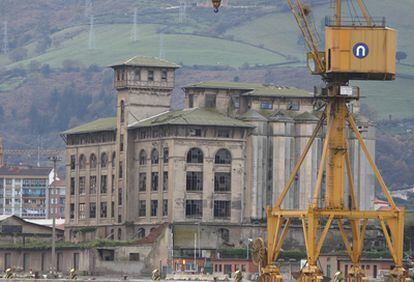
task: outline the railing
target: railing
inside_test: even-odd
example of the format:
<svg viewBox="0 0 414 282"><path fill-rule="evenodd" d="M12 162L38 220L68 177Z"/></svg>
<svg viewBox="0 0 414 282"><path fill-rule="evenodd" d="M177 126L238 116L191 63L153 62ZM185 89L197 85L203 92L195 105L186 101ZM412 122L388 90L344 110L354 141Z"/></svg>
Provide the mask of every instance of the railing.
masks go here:
<svg viewBox="0 0 414 282"><path fill-rule="evenodd" d="M342 18L341 19L341 24L337 25L335 17L326 17L325 20L325 25L329 27L385 27L386 25L386 18L384 17L375 17L371 19L371 24L363 17L356 17L348 18L350 17Z"/></svg>

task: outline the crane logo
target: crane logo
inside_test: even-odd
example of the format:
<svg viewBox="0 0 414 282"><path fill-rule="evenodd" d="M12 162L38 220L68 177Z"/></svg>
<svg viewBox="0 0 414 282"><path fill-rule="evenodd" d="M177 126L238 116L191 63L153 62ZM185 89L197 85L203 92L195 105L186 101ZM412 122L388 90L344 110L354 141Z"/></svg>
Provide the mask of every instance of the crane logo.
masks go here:
<svg viewBox="0 0 414 282"><path fill-rule="evenodd" d="M354 56L360 59L362 59L368 56L369 52L369 50L368 46L364 43L356 43L353 48L353 52Z"/></svg>

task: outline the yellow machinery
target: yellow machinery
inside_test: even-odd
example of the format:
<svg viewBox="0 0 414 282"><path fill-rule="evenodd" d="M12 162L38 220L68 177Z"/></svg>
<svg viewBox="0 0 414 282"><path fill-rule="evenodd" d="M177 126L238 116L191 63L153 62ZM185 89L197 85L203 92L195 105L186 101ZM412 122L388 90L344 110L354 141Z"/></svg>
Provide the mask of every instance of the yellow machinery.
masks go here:
<svg viewBox="0 0 414 282"><path fill-rule="evenodd" d="M318 50L317 36L313 28L310 8L302 4L300 0L287 0L310 52L307 57L310 70L314 74L321 75L327 85L319 98L324 101L325 107L321 118L299 159L285 187L273 207L267 207L267 247L262 239L256 239L253 243L253 259L260 267L260 281L281 281L281 274L275 263L279 256L291 222L296 220L302 223L307 255L307 265L302 269L299 281L322 281L323 272L316 264L326 237L335 221L338 227L347 251L352 262L352 266L348 272L348 281L363 281L365 274L359 263L363 249L366 228L369 220L375 220L379 222L395 265L391 273L394 281L406 281L407 273L403 266L404 209L396 206L364 142L354 118L347 105L360 98L350 90L349 80L395 80L396 31L385 27L385 20L376 20L371 17L362 0L349 1L355 14L350 20L343 18L342 7L344 0L333 0L335 16L326 22L325 47L324 53ZM356 137L375 175L390 206L390 210L382 211L360 211L351 168L347 137L351 134ZM308 152L323 127L326 134L312 199L306 210L285 210L282 204L293 183ZM348 183L351 204L347 205L345 199L345 183ZM344 226L347 222L352 232L352 237L348 238ZM212 0L214 7L218 10L221 0ZM324 172L326 175L326 185L322 185Z"/></svg>

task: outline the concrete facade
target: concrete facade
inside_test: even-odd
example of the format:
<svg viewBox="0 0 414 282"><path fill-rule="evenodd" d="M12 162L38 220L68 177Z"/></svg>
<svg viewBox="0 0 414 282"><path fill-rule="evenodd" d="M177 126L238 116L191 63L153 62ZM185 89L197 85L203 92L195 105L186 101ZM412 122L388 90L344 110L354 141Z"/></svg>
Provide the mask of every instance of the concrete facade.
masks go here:
<svg viewBox="0 0 414 282"><path fill-rule="evenodd" d="M98 120L64 132L66 142L67 192L65 236L68 241L79 241L78 230L86 226L97 226L90 238L125 239L146 237L153 228L163 223L169 223L175 226L183 225L191 229L193 225L204 230L198 241L199 257L203 249L217 249L224 245L237 246L249 238L264 236L265 207L273 204L282 190L295 164L316 126L320 113L314 109L315 100L312 94L300 89L272 85L233 83L198 83L183 88L185 95L185 109L178 111L169 111L169 97L174 87L174 71L178 66L163 60L137 57L112 67L115 71L115 86L117 90L117 118ZM311 198L320 159L323 139L321 134L312 147L284 204L287 209L305 209ZM371 209L374 192L374 178L355 141L351 139L352 167L359 176L355 185L360 197L361 209ZM375 150L374 130L368 121L358 120L371 152ZM193 239L169 245L169 249L194 249ZM193 236L195 231L182 231Z"/></svg>

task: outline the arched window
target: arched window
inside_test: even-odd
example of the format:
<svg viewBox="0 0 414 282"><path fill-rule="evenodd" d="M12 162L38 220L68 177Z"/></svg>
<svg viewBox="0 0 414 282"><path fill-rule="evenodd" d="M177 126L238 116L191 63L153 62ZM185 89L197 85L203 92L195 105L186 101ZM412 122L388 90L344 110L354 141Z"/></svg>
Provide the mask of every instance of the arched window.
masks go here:
<svg viewBox="0 0 414 282"><path fill-rule="evenodd" d="M111 164L112 162L112 167L115 168L116 157L116 153L114 151L112 154Z"/></svg>
<svg viewBox="0 0 414 282"><path fill-rule="evenodd" d="M187 163L203 163L203 152L198 148L192 148L187 154Z"/></svg>
<svg viewBox="0 0 414 282"><path fill-rule="evenodd" d="M220 228L218 231L218 233L220 237L223 241L228 242L229 240L229 230L224 228Z"/></svg>
<svg viewBox="0 0 414 282"><path fill-rule="evenodd" d="M108 156L104 151L101 155L101 168L106 168L108 163Z"/></svg>
<svg viewBox="0 0 414 282"><path fill-rule="evenodd" d="M121 100L120 105L120 121L122 124L125 120L125 104L124 100Z"/></svg>
<svg viewBox="0 0 414 282"><path fill-rule="evenodd" d="M79 168L81 169L85 169L86 167L86 159L85 155L81 154L79 157Z"/></svg>
<svg viewBox="0 0 414 282"><path fill-rule="evenodd" d="M145 229L143 228L139 228L137 232L137 238L140 239L144 238L145 236Z"/></svg>
<svg viewBox="0 0 414 282"><path fill-rule="evenodd" d="M215 158L215 164L231 164L232 159L231 154L228 149L221 149L216 153Z"/></svg>
<svg viewBox="0 0 414 282"><path fill-rule="evenodd" d="M91 154L90 159L90 169L96 169L97 163L97 159L95 154Z"/></svg>
<svg viewBox="0 0 414 282"><path fill-rule="evenodd" d="M141 150L139 156L139 164L142 165L146 165L147 161L147 154L145 150Z"/></svg>
<svg viewBox="0 0 414 282"><path fill-rule="evenodd" d="M153 149L151 155L151 163L154 164L158 164L159 162L159 154L157 150L155 149Z"/></svg>

